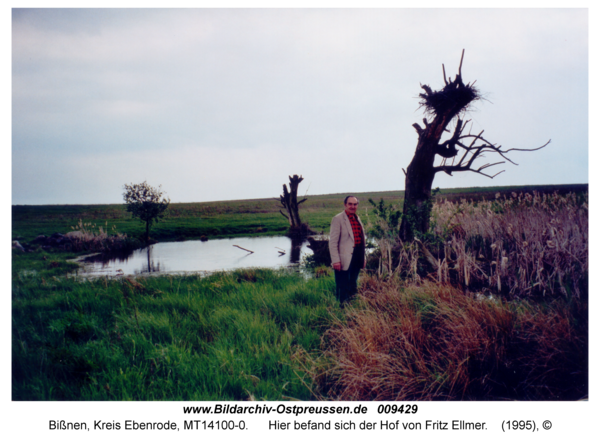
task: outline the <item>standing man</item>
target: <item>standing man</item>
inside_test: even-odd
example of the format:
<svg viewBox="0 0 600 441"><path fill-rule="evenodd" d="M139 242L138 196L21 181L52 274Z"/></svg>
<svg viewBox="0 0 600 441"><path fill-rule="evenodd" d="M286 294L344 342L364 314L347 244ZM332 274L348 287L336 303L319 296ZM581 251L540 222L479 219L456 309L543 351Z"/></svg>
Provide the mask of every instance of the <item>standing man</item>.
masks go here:
<svg viewBox="0 0 600 441"><path fill-rule="evenodd" d="M357 291L357 281L360 270L366 266L364 227L356 213L359 203L357 198L353 196L347 196L344 201L345 210L334 217L331 224L330 231L329 249L336 282L336 295L343 307Z"/></svg>

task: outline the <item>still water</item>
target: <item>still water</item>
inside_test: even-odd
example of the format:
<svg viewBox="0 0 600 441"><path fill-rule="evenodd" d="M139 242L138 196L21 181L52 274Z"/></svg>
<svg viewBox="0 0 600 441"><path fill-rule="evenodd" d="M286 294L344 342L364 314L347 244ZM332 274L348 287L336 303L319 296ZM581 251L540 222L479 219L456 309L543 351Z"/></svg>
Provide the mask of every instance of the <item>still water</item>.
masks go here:
<svg viewBox="0 0 600 441"><path fill-rule="evenodd" d="M262 267L275 268L297 264L306 255L312 254L307 242L293 246L291 239L284 237L259 237L253 238L218 239L206 241L190 241L157 243L123 256L104 258L98 255L85 258L77 261L82 265L75 275L87 277L129 275L174 274L196 272L200 273L251 267Z"/></svg>

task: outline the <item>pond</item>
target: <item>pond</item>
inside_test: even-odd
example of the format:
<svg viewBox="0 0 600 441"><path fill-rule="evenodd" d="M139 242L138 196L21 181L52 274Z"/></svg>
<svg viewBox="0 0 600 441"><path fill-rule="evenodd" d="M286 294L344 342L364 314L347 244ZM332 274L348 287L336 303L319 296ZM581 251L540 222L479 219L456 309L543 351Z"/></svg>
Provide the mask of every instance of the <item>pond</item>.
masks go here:
<svg viewBox="0 0 600 441"><path fill-rule="evenodd" d="M132 275L202 273L251 267L276 268L296 265L303 257L312 253L307 242L292 247L292 239L285 237L268 237L217 239L205 241L195 240L190 241L157 243L125 255L108 257L100 255L89 256L76 260L82 266L73 275L85 277Z"/></svg>

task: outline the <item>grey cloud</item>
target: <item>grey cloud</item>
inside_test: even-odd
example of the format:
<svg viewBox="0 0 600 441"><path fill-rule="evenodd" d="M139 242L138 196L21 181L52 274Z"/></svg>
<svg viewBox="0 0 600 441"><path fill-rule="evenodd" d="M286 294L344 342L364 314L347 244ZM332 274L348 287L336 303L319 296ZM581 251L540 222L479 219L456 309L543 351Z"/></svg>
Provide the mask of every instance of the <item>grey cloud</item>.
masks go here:
<svg viewBox="0 0 600 441"><path fill-rule="evenodd" d="M264 147L307 171L286 170L286 161L276 163L283 180L290 173L301 173L323 192L344 192L344 186L357 185L352 191L402 189L403 181L400 169L409 163L417 139L412 124L421 120L417 97L422 82L438 88L443 84L441 63L449 76L456 74L461 50L467 48L463 72L466 81L475 80L490 102L482 101L470 115L475 130L485 129L491 140L521 148L532 147L553 137L553 155L578 165L572 168L559 167L560 160L524 172L507 173L498 178L503 185L531 180L576 183L587 171L587 13L583 10L305 10L217 9L171 10L86 9L54 10L39 9L13 11L13 175L23 176L30 172L40 179L13 178L14 203L77 203L98 201L144 171L134 160L117 171L99 175L88 155L106 155L107 163L127 152L142 157L149 152L190 152L182 147L193 145L222 159L222 150L263 152ZM60 178L52 168L41 165L38 158L76 158L90 182L88 195L69 193L68 187L50 184ZM211 196L182 188L172 200L237 199L240 184ZM175 162L163 168L152 168L164 184L184 178ZM499 182L467 176L443 185L494 185ZM256 197L269 197L267 185L257 181L248 191ZM81 172L60 167L61 179L80 180ZM262 158L249 153L247 166L262 170ZM320 157L340 162L335 166L320 164ZM212 166L234 173L238 171L211 161ZM361 156L359 168L353 155Z"/></svg>

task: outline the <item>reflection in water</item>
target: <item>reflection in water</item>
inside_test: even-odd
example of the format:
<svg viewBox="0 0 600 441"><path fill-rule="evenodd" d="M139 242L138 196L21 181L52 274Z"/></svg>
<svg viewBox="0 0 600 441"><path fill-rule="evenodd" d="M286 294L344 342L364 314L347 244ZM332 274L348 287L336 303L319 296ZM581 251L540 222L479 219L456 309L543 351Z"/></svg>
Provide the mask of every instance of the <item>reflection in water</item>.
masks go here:
<svg viewBox="0 0 600 441"><path fill-rule="evenodd" d="M161 270L160 262L155 263L151 257L153 248L154 247L150 246L146 248L147 252L147 265L144 267L142 267L141 273L147 272L150 273L156 272L160 272Z"/></svg>
<svg viewBox="0 0 600 441"><path fill-rule="evenodd" d="M291 239L291 247L290 262L293 263L298 263L300 260L301 252L302 248L303 240L296 237Z"/></svg>
<svg viewBox="0 0 600 441"><path fill-rule="evenodd" d="M159 243L125 254L98 255L85 258L82 263L83 267L76 273L83 276L120 275L143 275L151 273L163 273L208 272L249 267L264 267L275 268L295 264L301 261L302 257L313 252L300 240L292 240L286 237L259 237L253 238L220 239L205 241L192 241Z"/></svg>

